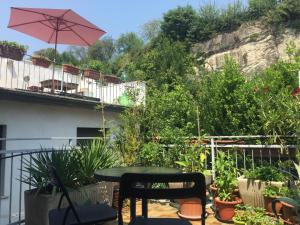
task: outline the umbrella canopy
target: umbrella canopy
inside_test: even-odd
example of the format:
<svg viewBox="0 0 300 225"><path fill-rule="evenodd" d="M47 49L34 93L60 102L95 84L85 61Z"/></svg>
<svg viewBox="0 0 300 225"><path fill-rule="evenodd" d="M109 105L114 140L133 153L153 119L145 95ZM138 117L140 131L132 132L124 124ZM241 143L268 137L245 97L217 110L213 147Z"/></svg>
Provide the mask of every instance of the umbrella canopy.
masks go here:
<svg viewBox="0 0 300 225"><path fill-rule="evenodd" d="M54 9L32 8L18 8L12 7L11 10L10 20L8 26L10 28L29 35L46 42L55 44L55 51L54 64L56 60L57 44L63 44L85 46L89 46L96 42L100 37L106 33L106 32L94 25L70 9ZM54 92L54 68L53 66L52 81L52 92Z"/></svg>
<svg viewBox="0 0 300 225"><path fill-rule="evenodd" d="M10 28L29 35L48 43L59 44L77 45L82 46L87 46L91 45L97 41L100 37L106 33L106 32L99 28L82 17L70 9L53 9L31 8L16 8L12 7L11 10L10 20L8 26Z"/></svg>

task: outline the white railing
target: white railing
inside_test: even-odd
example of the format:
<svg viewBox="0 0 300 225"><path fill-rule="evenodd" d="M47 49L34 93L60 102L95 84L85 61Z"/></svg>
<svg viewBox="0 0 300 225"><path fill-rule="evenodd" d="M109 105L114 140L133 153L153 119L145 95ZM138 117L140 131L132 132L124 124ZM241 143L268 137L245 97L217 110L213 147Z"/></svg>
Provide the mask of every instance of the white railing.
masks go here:
<svg viewBox="0 0 300 225"><path fill-rule="evenodd" d="M137 101L139 103L143 103L145 96L145 83L137 81L117 84L109 83L105 85L98 81L82 76L82 74L78 75L73 75L62 71L62 68L57 67L54 74L55 86L54 84L55 94L63 93L73 97L85 97L108 104L112 104L119 105L123 103L119 99L128 97L128 92L134 91L138 92ZM10 59L0 57L0 88L16 89L44 93L50 93L51 91L52 79L53 67L46 68L35 65L30 60L17 61Z"/></svg>
<svg viewBox="0 0 300 225"><path fill-rule="evenodd" d="M86 137L82 138L72 137L51 137L47 138L0 138L0 141L6 141L6 149L1 151L0 152L0 167L2 164L2 170L4 167L4 187L4 193L0 194L0 225L15 224L19 224L24 222L24 191L33 188L28 185L24 184L20 181L22 177L22 173L24 166L24 159L34 155L42 151L53 151L62 149L62 146L68 149L72 146L75 146L78 139L95 139L92 137ZM297 140L288 145L283 146L277 144L267 145L252 143L228 144L220 143L220 140L229 139L241 140L240 136L219 136L207 137L207 144L200 144L206 146L209 150L206 154L205 168L214 171L214 165L219 151L224 151L233 156L236 160L236 168L250 169L260 165L264 162L272 164L279 160L293 160L295 156L297 148ZM243 136L242 140L260 138L267 138L267 136ZM172 147L172 145L165 145L165 151ZM287 150L281 151L282 146ZM291 136L289 137L296 138L298 137Z"/></svg>

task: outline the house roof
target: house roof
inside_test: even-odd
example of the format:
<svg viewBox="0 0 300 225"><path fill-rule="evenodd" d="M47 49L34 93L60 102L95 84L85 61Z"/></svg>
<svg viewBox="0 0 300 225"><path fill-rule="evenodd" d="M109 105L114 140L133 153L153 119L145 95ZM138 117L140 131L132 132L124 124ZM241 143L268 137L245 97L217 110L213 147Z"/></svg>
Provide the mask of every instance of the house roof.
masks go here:
<svg viewBox="0 0 300 225"><path fill-rule="evenodd" d="M70 107L83 108L88 108L95 109L96 106L100 104L100 99L68 94L57 94L37 92L30 91L17 89L9 89L0 87L0 100L8 100L37 103L44 104L50 104ZM124 106L117 105L111 104L104 104L106 111L120 112L124 110Z"/></svg>

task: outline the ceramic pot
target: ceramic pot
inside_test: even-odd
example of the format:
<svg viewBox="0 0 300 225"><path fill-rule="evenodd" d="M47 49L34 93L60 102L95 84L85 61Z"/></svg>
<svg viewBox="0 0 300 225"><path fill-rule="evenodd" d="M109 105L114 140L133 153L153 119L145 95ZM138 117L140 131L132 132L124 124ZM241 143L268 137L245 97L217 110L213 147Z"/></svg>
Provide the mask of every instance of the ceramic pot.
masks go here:
<svg viewBox="0 0 300 225"><path fill-rule="evenodd" d="M201 219L202 209L201 200L198 198L190 198L186 199L181 199L179 200L180 208L178 215L182 218L190 220L199 220Z"/></svg>
<svg viewBox="0 0 300 225"><path fill-rule="evenodd" d="M74 75L78 75L80 73L80 69L74 66L67 64L63 64L63 70L65 73L69 73Z"/></svg>
<svg viewBox="0 0 300 225"><path fill-rule="evenodd" d="M50 66L51 62L51 61L45 58L38 57L32 56L32 58L31 59L33 64L39 66L46 68L48 68Z"/></svg>
<svg viewBox="0 0 300 225"><path fill-rule="evenodd" d="M214 198L216 209L216 214L219 220L226 222L231 222L235 214L235 206L242 203L242 201L240 198L236 198L236 200L234 201L223 201L219 199L219 197Z"/></svg>
<svg viewBox="0 0 300 225"><path fill-rule="evenodd" d="M264 196L264 204L266 212L270 214L273 214L272 205L272 201L277 198L275 197L268 197ZM282 204L281 202L277 202L275 206L276 214L279 215L281 214L282 210Z"/></svg>
<svg viewBox="0 0 300 225"><path fill-rule="evenodd" d="M23 51L23 50L12 46L0 45L0 56L5 58L9 58L14 60L21 61L23 58L26 52Z"/></svg>
<svg viewBox="0 0 300 225"><path fill-rule="evenodd" d="M85 77L95 80L99 80L100 78L100 73L98 71L90 69L86 69L85 71L84 69L84 75L83 73L84 77Z"/></svg>

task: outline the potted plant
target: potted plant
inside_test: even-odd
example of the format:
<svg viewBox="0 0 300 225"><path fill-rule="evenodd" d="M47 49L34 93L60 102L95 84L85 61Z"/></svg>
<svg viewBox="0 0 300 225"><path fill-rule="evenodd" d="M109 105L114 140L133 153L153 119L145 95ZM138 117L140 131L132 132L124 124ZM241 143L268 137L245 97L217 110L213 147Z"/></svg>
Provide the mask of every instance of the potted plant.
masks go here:
<svg viewBox="0 0 300 225"><path fill-rule="evenodd" d="M273 212L272 207L272 201L275 199L285 195L284 193L288 192L286 191L287 187L281 187L275 186L268 184L265 188L263 192L264 201L264 205L266 212L270 214ZM277 202L275 206L276 212L278 214L280 214L282 210L282 204L279 202Z"/></svg>
<svg viewBox="0 0 300 225"><path fill-rule="evenodd" d="M51 62L48 58L40 55L33 55L31 58L33 64L39 66L46 68L48 68L50 66Z"/></svg>
<svg viewBox="0 0 300 225"><path fill-rule="evenodd" d="M9 58L14 60L21 61L26 53L27 49L24 45L21 45L15 42L1 41L0 42L0 56L5 58Z"/></svg>
<svg viewBox="0 0 300 225"><path fill-rule="evenodd" d="M85 69L83 74L85 78L86 77L94 80L99 80L100 78L100 72L97 71L89 68L88 68L86 69Z"/></svg>
<svg viewBox="0 0 300 225"><path fill-rule="evenodd" d="M256 208L246 205L237 205L236 209L236 213L234 217L233 216L233 221L235 225L262 225L280 225L284 223L280 220L279 221L275 218L269 216L265 214L265 210L261 208Z"/></svg>
<svg viewBox="0 0 300 225"><path fill-rule="evenodd" d="M241 203L242 201L234 192L237 185L237 171L234 160L228 155L223 152L218 152L218 157L216 161L216 184L218 188L217 196L214 200L216 211L216 217L220 220L226 222L230 222L235 214L235 210L234 209L236 205Z"/></svg>
<svg viewBox="0 0 300 225"><path fill-rule="evenodd" d="M238 177L238 185L240 192L241 197L244 203L251 206L256 207L264 208L264 200L263 193L266 186L269 185L280 187L282 187L288 176L279 171L275 166L269 165L263 165L244 172L244 176Z"/></svg>
<svg viewBox="0 0 300 225"><path fill-rule="evenodd" d="M206 147L195 145L197 144L192 144L190 147L186 148L184 153L180 155L179 161L175 163L182 167L183 172L200 172L204 174L206 179L206 185L210 184L212 179L211 177L211 173L205 169L205 162L207 151ZM190 198L186 199L179 199L180 208L178 214L180 217L191 220L200 220L201 218L202 209L201 200L198 198ZM190 185L188 184L182 184L185 185Z"/></svg>
<svg viewBox="0 0 300 225"><path fill-rule="evenodd" d="M73 65L69 64L63 64L63 72L68 73L75 75L78 75L80 73L80 69Z"/></svg>
<svg viewBox="0 0 300 225"><path fill-rule="evenodd" d="M282 218L285 222L287 224L300 224L300 189L299 185L300 169L300 165L295 163L294 164L295 168L298 174L298 180L291 182L290 183L289 191L287 192L285 197L281 197L274 200L273 200L272 204L274 209L275 207L274 205L279 201L282 205ZM275 211L274 213L278 216Z"/></svg>
<svg viewBox="0 0 300 225"><path fill-rule="evenodd" d="M107 144L101 140L96 140L82 145L80 149L76 149L68 150L64 149L51 152L43 152L31 157L32 164L30 163L30 159L26 160L24 172L25 176L21 180L35 188L24 192L25 215L25 220L26 224L35 225L48 225L48 212L52 209L57 207L61 195L59 191L54 188L51 184L51 179L46 165L51 165L56 168L63 182L69 190L71 199L78 204L82 204L88 201L93 202L93 203L107 201L110 205L112 201L112 187L106 183L97 181L93 176L95 169L117 166L119 161L117 156L111 153L110 149L107 148ZM62 207L66 206L67 202L63 201Z"/></svg>

